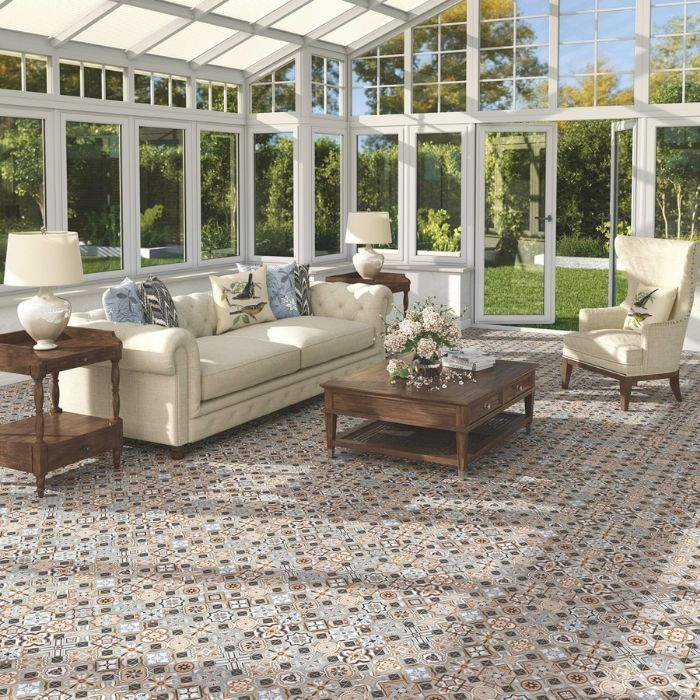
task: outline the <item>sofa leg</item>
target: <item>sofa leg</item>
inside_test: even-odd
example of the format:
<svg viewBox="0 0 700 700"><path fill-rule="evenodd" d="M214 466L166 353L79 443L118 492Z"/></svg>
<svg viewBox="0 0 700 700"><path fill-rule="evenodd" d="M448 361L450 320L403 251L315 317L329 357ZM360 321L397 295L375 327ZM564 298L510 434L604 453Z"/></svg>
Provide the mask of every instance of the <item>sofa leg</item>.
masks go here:
<svg viewBox="0 0 700 700"><path fill-rule="evenodd" d="M634 384L634 381L629 379L620 379L619 383L620 387L620 406L622 411L628 411L632 388Z"/></svg>
<svg viewBox="0 0 700 700"><path fill-rule="evenodd" d="M185 457L186 449L186 445L182 445L178 446L170 446L170 453L171 459L175 461L183 459Z"/></svg>
<svg viewBox="0 0 700 700"><path fill-rule="evenodd" d="M678 402L682 401L679 378L679 372L677 372L669 378L670 386L674 396Z"/></svg>
<svg viewBox="0 0 700 700"><path fill-rule="evenodd" d="M561 385L562 389L568 389L572 371L573 365L569 364L566 358L562 358L561 363Z"/></svg>

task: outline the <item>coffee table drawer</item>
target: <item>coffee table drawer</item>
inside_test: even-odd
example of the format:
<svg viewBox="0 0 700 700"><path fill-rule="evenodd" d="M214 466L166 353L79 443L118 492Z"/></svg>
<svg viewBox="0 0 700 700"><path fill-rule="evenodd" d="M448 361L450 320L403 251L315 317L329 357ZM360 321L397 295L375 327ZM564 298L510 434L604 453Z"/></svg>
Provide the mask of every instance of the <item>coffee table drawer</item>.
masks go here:
<svg viewBox="0 0 700 700"><path fill-rule="evenodd" d="M498 409L501 404L498 392L495 392L474 403L469 405L469 421L472 422Z"/></svg>
<svg viewBox="0 0 700 700"><path fill-rule="evenodd" d="M353 394L333 393L332 400L329 408L334 412L377 420L394 421L400 420L402 424L430 427L440 427L448 429L456 424L456 409L451 406L442 406L438 404L379 397L366 395L361 397Z"/></svg>
<svg viewBox="0 0 700 700"><path fill-rule="evenodd" d="M516 381L508 384L503 389L503 403L507 403L514 398L533 389L535 380L534 375L531 374Z"/></svg>

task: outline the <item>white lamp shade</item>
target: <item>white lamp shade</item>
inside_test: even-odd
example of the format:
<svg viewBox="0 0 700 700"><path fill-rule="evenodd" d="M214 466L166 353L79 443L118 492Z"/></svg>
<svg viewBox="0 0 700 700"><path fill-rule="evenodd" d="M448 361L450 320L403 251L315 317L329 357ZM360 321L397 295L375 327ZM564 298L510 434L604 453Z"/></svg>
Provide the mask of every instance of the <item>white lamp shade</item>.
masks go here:
<svg viewBox="0 0 700 700"><path fill-rule="evenodd" d="M27 232L8 234L4 279L4 285L26 287L48 287L81 283L83 276L78 234L74 232Z"/></svg>
<svg viewBox="0 0 700 700"><path fill-rule="evenodd" d="M389 212L352 212L348 214L345 241L347 243L371 245L374 244L387 244L391 243L391 230Z"/></svg>

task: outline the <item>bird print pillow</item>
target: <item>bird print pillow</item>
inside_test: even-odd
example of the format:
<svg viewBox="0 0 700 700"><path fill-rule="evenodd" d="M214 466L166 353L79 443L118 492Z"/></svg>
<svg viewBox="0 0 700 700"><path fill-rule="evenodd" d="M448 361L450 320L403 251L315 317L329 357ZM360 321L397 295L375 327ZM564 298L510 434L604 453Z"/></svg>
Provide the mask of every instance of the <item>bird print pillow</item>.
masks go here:
<svg viewBox="0 0 700 700"><path fill-rule="evenodd" d="M668 320L677 294L677 288L663 288L645 287L639 286L636 291L633 303L624 322L624 328L628 330L639 330L646 324L662 322Z"/></svg>
<svg viewBox="0 0 700 700"><path fill-rule="evenodd" d="M256 323L276 320L269 304L266 280L266 266L264 265L258 269L225 276L210 276L213 297L215 304L217 316L217 324L216 335Z"/></svg>

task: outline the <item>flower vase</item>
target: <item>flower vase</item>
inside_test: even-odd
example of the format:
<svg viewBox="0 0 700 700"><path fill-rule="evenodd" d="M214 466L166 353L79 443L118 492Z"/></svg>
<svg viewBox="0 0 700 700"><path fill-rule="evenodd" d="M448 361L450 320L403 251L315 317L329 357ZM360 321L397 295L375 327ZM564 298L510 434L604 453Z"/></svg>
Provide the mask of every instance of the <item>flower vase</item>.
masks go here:
<svg viewBox="0 0 700 700"><path fill-rule="evenodd" d="M425 359L420 359L416 358L413 363L414 374L419 377L426 379L436 379L440 377L442 372L442 361L438 356L437 358Z"/></svg>

